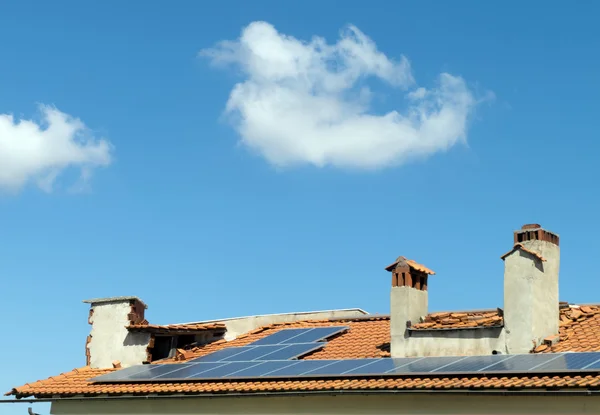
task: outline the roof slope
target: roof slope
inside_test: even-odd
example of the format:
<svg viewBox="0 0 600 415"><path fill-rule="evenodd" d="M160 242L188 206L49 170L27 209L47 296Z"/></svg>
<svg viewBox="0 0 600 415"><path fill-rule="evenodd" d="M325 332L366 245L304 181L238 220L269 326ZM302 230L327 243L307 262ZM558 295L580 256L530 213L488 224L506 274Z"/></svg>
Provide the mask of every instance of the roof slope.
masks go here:
<svg viewBox="0 0 600 415"><path fill-rule="evenodd" d="M419 376L401 375L393 377L357 377L285 380L203 381L152 383L91 384L88 379L119 369L94 369L84 367L60 375L15 388L9 393L18 397L34 396L39 398L55 396L144 394L157 393L234 393L351 390L412 390L519 389L600 388L600 375L564 376L527 376L519 375L501 376L457 375ZM229 342L223 340L186 352L185 356L179 355L178 360L199 357L223 348L247 344L285 328L310 327L346 325L351 329L330 339L326 347L307 356L303 359L339 359L389 357L389 317L373 317L348 320L309 321L275 324L261 328ZM600 351L600 306L575 306L561 309L560 342L536 352L587 351Z"/></svg>

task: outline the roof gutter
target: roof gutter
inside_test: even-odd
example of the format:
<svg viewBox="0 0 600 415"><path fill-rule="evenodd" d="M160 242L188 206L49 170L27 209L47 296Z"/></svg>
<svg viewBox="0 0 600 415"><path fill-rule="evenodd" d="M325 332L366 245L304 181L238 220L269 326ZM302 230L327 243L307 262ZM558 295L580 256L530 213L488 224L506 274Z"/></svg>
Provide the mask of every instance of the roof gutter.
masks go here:
<svg viewBox="0 0 600 415"><path fill-rule="evenodd" d="M64 401L88 401L154 400L211 398L215 399L222 398L242 398L282 396L333 395L382 395L397 394L428 395L433 394L456 395L499 396L593 396L600 397L600 390L545 390L541 389L531 390L458 390L355 390L317 391L295 392L264 392L242 393L218 393L155 395L147 395L139 396L133 395L111 396L85 397L79 396L71 397L15 399L6 399L0 400L0 404L19 403L36 403Z"/></svg>

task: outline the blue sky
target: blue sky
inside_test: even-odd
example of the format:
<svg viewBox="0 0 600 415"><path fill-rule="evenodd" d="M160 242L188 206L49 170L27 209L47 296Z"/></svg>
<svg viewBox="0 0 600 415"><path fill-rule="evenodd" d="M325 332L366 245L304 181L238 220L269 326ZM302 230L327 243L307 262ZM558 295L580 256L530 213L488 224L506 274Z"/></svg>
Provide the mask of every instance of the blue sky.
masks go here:
<svg viewBox="0 0 600 415"><path fill-rule="evenodd" d="M84 365L84 337L88 334L86 298L136 294L149 304L148 319L154 323L172 323L263 313L355 307L387 314L390 277L383 268L401 254L437 271L430 281L430 310L502 307L502 254L511 248L513 230L534 221L561 235L561 300L584 303L599 302L594 264L599 223L597 124L600 62L595 52L600 38L596 3L511 2L496 6L486 2L382 2L366 7L364 2L215 2L94 2L61 1L57 3L4 2L0 22L0 134L1 292L0 311L7 340L0 343L3 369L0 373L0 391ZM27 407L10 405L4 414L23 413Z"/></svg>

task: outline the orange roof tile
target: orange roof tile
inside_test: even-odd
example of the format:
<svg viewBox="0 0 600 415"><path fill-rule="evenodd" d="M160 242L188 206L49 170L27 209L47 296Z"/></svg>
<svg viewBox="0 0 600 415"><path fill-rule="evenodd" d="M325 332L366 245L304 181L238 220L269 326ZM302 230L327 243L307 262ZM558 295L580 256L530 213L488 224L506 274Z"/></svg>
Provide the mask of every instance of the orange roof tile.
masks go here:
<svg viewBox="0 0 600 415"><path fill-rule="evenodd" d="M513 252L518 249L528 253L533 256L544 262L546 259L540 254L532 250L528 249L523 245L520 243L516 243L511 250L501 256L501 259L505 260L504 259Z"/></svg>
<svg viewBox="0 0 600 415"><path fill-rule="evenodd" d="M203 324L197 323L199 324L183 324L163 325L141 324L134 324L127 326L128 331L133 331L155 333L171 333L175 332L182 333L192 333L213 330L225 329L227 327L222 323L213 323Z"/></svg>
<svg viewBox="0 0 600 415"><path fill-rule="evenodd" d="M548 347L540 352L557 352L572 351L576 352L593 351L600 351L600 306L594 305L588 306L571 306L567 308L561 309L560 315L559 334L559 341L554 345Z"/></svg>
<svg viewBox="0 0 600 415"><path fill-rule="evenodd" d="M447 312L440 312L427 315L422 322L412 325L410 329L417 330L448 329L458 329L479 328L503 326L503 318L500 310L485 310L483 311Z"/></svg>
<svg viewBox="0 0 600 415"><path fill-rule="evenodd" d="M415 376L335 378L284 380L196 381L173 383L145 383L93 384L88 379L119 369L94 369L84 367L60 375L15 388L6 394L21 397L33 396L38 398L54 396L93 395L106 394L110 395L164 393L204 393L227 392L234 393L346 390L478 389L541 388L600 388L600 375L555 375L551 376L515 375L506 376L450 375L446 374L441 377ZM228 342L223 340L180 353L170 361L185 360L205 355L223 348L245 345L285 328L312 327L339 325L349 326L350 330L339 334L329 340L326 347L307 356L302 359L334 359L388 357L390 337L389 316L373 316L372 317L346 320L306 321L274 324L253 331ZM536 352L589 351L600 351L600 306L569 306L560 309L560 339L558 343L541 348ZM477 312L453 313L472 315L494 312ZM438 313L431 315L432 319L441 318Z"/></svg>
<svg viewBox="0 0 600 415"><path fill-rule="evenodd" d="M431 275L435 274L435 272L427 267L421 264L420 264L413 260L406 259L405 257L401 256L397 258L395 262L389 265L385 268L387 271L391 271L401 260L403 260L412 268L418 271Z"/></svg>

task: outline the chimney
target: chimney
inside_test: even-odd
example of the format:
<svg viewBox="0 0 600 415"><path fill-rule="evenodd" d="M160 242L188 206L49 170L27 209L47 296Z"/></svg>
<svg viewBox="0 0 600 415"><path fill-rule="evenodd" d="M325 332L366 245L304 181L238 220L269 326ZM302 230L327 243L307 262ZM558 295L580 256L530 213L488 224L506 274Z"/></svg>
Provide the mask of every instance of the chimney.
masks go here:
<svg viewBox="0 0 600 415"><path fill-rule="evenodd" d="M392 357L405 357L407 353L406 343L408 340L408 333L407 329L412 324L418 323L421 317L427 315L428 311L428 297L427 292L428 276L435 273L426 267L404 257L400 256L395 262L387 267L386 270L392 273L392 280L390 310L390 319L391 341L390 348Z"/></svg>
<svg viewBox="0 0 600 415"><path fill-rule="evenodd" d="M510 354L527 353L542 343L545 337L558 334L559 326L559 267L560 259L559 236L542 228L539 224L526 224L521 229L514 232L514 245L512 249L501 257L504 261L504 320L507 350Z"/></svg>
<svg viewBox="0 0 600 415"><path fill-rule="evenodd" d="M113 362L118 361L124 367L143 363L148 360L148 348L150 341L150 334L146 333L131 332L126 328L132 324L139 324L145 322L144 315L147 305L137 297L114 297L86 300L83 302L90 304L88 323L92 325L91 332L86 341L86 349L87 365L97 369L113 368Z"/></svg>

